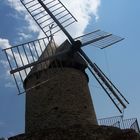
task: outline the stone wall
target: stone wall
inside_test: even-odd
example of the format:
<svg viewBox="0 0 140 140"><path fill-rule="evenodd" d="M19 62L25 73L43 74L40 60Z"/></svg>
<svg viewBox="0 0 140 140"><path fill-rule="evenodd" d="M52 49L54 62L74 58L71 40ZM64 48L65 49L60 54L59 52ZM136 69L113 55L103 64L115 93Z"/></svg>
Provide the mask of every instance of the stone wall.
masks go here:
<svg viewBox="0 0 140 140"><path fill-rule="evenodd" d="M44 83L32 89L26 93L26 107L25 132L27 133L34 132L45 129L53 128L57 128L59 127L64 128L72 125L79 124L84 125L89 124L93 124L91 125L97 124L97 122L96 117L91 98L88 86L88 83L87 78L85 73L77 69L71 68L53 68L55 69L50 69L35 73L35 74L30 75L26 81L26 88L31 87L32 87L43 81Z"/></svg>
<svg viewBox="0 0 140 140"><path fill-rule="evenodd" d="M72 125L74 126L70 126L65 129L63 128L59 128L47 129L43 131L29 134L27 135L22 134L14 137L9 138L8 140L140 140L140 135L133 130L122 130L118 128L112 127L101 126L89 125L82 126L80 125Z"/></svg>

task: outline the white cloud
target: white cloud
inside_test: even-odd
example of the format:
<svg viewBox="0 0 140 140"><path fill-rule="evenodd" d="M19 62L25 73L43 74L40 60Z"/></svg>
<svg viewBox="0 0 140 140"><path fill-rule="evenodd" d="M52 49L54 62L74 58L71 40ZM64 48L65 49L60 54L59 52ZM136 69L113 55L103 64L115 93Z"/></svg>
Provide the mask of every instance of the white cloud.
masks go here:
<svg viewBox="0 0 140 140"><path fill-rule="evenodd" d="M12 80L11 77L9 70L10 67L9 66L8 61L4 59L5 60L1 59L3 60L0 60L0 64L2 64L2 65L5 70L5 75L2 77L0 78L4 78L6 80L5 87L7 87L11 88L15 87L15 85ZM12 67L12 68L16 68L16 66L11 64L16 64L15 63L15 59L16 60L18 65L21 66L23 65L19 54L18 53L18 52L13 51L13 53L12 52L10 49L6 51ZM0 47L1 49L10 48L11 46L8 39L6 39L0 38ZM27 64L27 59L21 52L21 56L23 60L24 64ZM22 77L25 77L25 73L23 72L21 72ZM15 75L17 79L19 79L19 75L17 74ZM13 54L14 54L15 58L13 58Z"/></svg>
<svg viewBox="0 0 140 140"><path fill-rule="evenodd" d="M20 36L20 40L27 39L31 38L31 35L30 34L26 34L22 32L19 32L18 35Z"/></svg>
<svg viewBox="0 0 140 140"><path fill-rule="evenodd" d="M24 16L26 23L27 21L28 26L25 28L32 32L40 32L40 30L33 19L31 17L28 13L24 6L21 4L20 0L7 0L7 4L9 5L16 10L16 11ZM17 14L16 17L17 19Z"/></svg>
<svg viewBox="0 0 140 140"><path fill-rule="evenodd" d="M8 62L4 60L0 60L0 62L4 67L5 69L9 68L9 66Z"/></svg>
<svg viewBox="0 0 140 140"><path fill-rule="evenodd" d="M82 34L83 34L89 23L91 19L97 20L99 18L98 14L98 10L100 5L100 1L102 0L75 0L71 1L67 0L61 0L62 2L76 18L78 21L78 23L73 24L68 28L68 32L74 37L78 36ZM20 14L23 16L28 25L26 28L29 32L38 33L38 38L40 38L44 36L43 32L41 31L35 22L31 17L19 0L7 0L7 4L8 4L12 7ZM11 47L11 46L8 40L0 38L0 48L5 49L3 48ZM65 40L65 35L60 32L56 35L55 35L57 44L58 43L60 43ZM19 36L20 34L21 39L26 38L26 39L30 38L30 35L25 34L23 31L20 31ZM18 63L21 67L23 65L17 53L14 53ZM27 60L25 56L21 54L25 65L26 63L27 65ZM11 51L8 51L9 58L12 58L12 54ZM10 83L6 86L11 86L11 83ZM18 18L17 19L18 21Z"/></svg>
<svg viewBox="0 0 140 140"><path fill-rule="evenodd" d="M5 74L0 77L0 79L4 80L2 79L6 80L5 85L4 86L9 88L13 88L14 86L14 84L12 80L9 72L9 67L10 69L8 62L8 60L7 62L4 58L4 60L0 60L0 65L3 66L4 70L5 70ZM0 48L3 49L11 47L11 45L10 45L8 40L6 39L4 39L0 38ZM0 126L4 123L0 122Z"/></svg>
<svg viewBox="0 0 140 140"><path fill-rule="evenodd" d="M0 38L0 48L3 49L11 47L10 43L9 45L9 40L7 39Z"/></svg>
<svg viewBox="0 0 140 140"><path fill-rule="evenodd" d="M8 4L12 7L19 12L24 12L25 10L21 4L22 3L18 0L7 0L7 4Z"/></svg>
<svg viewBox="0 0 140 140"><path fill-rule="evenodd" d="M26 14L25 16L25 20L26 20L29 26L27 27L29 31L34 32L39 32L37 33L41 32L40 28L39 28L33 19L32 19L30 15ZM25 13L26 13L26 12L25 11Z"/></svg>
<svg viewBox="0 0 140 140"><path fill-rule="evenodd" d="M101 2L100 1L102 0L77 0L73 1L65 0L61 0L66 6L76 18L78 21L78 23L71 26L71 28L69 28L70 33L74 36L82 35L88 25L91 18L93 18L97 20L99 18L98 14L98 10ZM28 27L29 30L33 32L38 32L39 35L38 38L42 37L44 35L40 29L39 29L37 25L27 12L25 8L22 5L19 0L7 0L10 5L11 6L20 13L24 14L25 19L27 22L29 26ZM61 36L63 35L58 34ZM61 38L59 37L58 37L59 39Z"/></svg>
<svg viewBox="0 0 140 140"><path fill-rule="evenodd" d="M15 88L15 83L11 82L7 82L6 84L5 82L5 87L8 88Z"/></svg>
<svg viewBox="0 0 140 140"><path fill-rule="evenodd" d="M87 26L88 24L92 17L93 18L97 19L99 18L98 13L99 7L101 3L101 1L99 0L77 0L75 1L63 0L66 6L70 8L68 9L73 12L72 13L76 18L78 20L78 24L80 27L80 29L84 30ZM78 31L80 30L78 29L77 29Z"/></svg>
<svg viewBox="0 0 140 140"><path fill-rule="evenodd" d="M0 38L0 48L3 49L12 47L10 44L8 39L6 39ZM15 58L19 66L22 66L23 65L19 54L18 52L13 51ZM7 52L9 60L14 61L13 56L11 49L9 49L5 52ZM27 64L27 60L25 55L22 55L22 52L21 55L24 63ZM7 63L9 62L2 60L0 62L1 63L5 66L3 67L7 67L8 64Z"/></svg>

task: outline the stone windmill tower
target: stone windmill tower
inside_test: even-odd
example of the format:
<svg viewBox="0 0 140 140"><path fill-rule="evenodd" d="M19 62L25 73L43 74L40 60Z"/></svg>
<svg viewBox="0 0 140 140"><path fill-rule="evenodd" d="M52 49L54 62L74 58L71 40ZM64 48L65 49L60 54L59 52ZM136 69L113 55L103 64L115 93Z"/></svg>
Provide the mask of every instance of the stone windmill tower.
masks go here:
<svg viewBox="0 0 140 140"><path fill-rule="evenodd" d="M11 69L10 73L13 74L19 93L20 94L26 92L26 99L25 134L37 132L43 130L57 128L62 128L66 129L69 127L76 125L86 126L89 125L97 125L96 114L92 102L88 85L88 80L89 78L85 71L88 67L89 70L107 94L119 111L122 112L128 102L120 92L95 63L93 63L90 59L84 52L81 48L87 45L91 44L102 49L114 44L124 39L109 33L99 30L97 30L92 32L73 39L69 33L67 32L66 27L70 25L76 21L76 20L73 16L62 3L58 0L49 1L39 0L21 0L22 3L41 29L45 34L47 38L43 38L29 42L10 48L4 50L8 60ZM59 31L62 31L66 36L69 40L65 40L59 47L54 42L53 35ZM12 57L13 59L9 59Z"/></svg>
<svg viewBox="0 0 140 140"><path fill-rule="evenodd" d="M38 65L33 68L27 77L24 82L25 90L36 85L37 86L31 90L27 91L26 98L26 132L34 132L38 131L42 129L55 128L65 128L76 124L80 124L84 125L89 124L97 125L96 115L93 107L88 86L88 77L85 71L87 67L86 63L79 55L75 54L72 57L67 54L59 57L51 61L43 62L44 64ZM48 48L54 51L54 44L55 45L53 41L51 41L44 52L40 59L47 56ZM57 52L61 51L67 47L72 47L67 40L55 51ZM43 83L39 85L36 84ZM47 80L47 82L43 81Z"/></svg>

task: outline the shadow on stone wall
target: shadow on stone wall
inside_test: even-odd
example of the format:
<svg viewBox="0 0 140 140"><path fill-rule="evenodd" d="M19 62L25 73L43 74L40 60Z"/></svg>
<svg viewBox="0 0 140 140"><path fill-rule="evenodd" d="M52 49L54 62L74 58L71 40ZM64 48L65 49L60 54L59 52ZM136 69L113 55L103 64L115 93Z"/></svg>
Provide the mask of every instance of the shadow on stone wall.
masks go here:
<svg viewBox="0 0 140 140"><path fill-rule="evenodd" d="M97 126L89 125L85 126L77 125L73 125L73 126L66 128L55 128L44 130L39 132L26 135L27 134L23 134L13 137L12 137L7 140L140 140L140 135L137 133L132 129L128 129L122 130L118 128L114 127L104 126Z"/></svg>

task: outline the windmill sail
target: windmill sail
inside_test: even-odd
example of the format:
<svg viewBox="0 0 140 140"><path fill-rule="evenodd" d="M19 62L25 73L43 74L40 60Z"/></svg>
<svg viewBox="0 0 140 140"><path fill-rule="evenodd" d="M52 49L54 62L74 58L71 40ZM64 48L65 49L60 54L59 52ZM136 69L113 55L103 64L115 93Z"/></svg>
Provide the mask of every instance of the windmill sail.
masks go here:
<svg viewBox="0 0 140 140"><path fill-rule="evenodd" d="M42 66L43 61L44 62L48 64L49 64L50 59L49 60L47 59L42 59L46 57L46 53L44 56L43 54L44 50L47 50L47 57L54 59L51 57L54 53L54 49L56 48L55 43L56 42L52 42L52 41L48 43L48 41L47 37L45 38L40 39L25 43L26 44L19 44L21 45L10 47L12 48L7 48L3 50L5 53L11 70L10 71L10 72L13 76L17 87L18 89L19 94L23 93L25 92L23 87L23 83L25 79L29 74L33 67L33 66L38 65ZM41 61L38 61L41 55Z"/></svg>
<svg viewBox="0 0 140 140"><path fill-rule="evenodd" d="M89 67L88 67L90 71L101 86L107 94L111 100L120 112L121 114L126 107L126 104L130 104L129 103L121 93L116 87L107 77L95 63L94 64L93 70Z"/></svg>
<svg viewBox="0 0 140 140"><path fill-rule="evenodd" d="M101 86L103 89L107 94L111 100L117 108L121 114L123 109L124 110L125 109L127 104L129 104L129 103L121 93L109 79L101 70L96 64L92 62L84 52L85 51L81 50L79 51L80 55L82 55L89 65L88 70L89 68L89 70L93 75L98 82Z"/></svg>
<svg viewBox="0 0 140 140"><path fill-rule="evenodd" d="M3 50L5 52L11 71L10 69L10 73L13 75L19 94L25 93L24 87L23 84L28 77L34 73L38 72L44 69L44 70L50 68L48 67L55 68L63 68L63 66L68 67L71 65L74 67L80 67L84 70L87 66L83 58L77 53L76 53L70 57L69 56L68 54L71 50L71 45L69 41L67 40L58 47L53 39L48 43L48 41L47 37L45 38L44 38L25 43L26 44L21 44L17 46L10 47ZM25 90L29 90L35 87L35 86L28 89ZM44 81L41 83L39 84L45 83L45 81Z"/></svg>
<svg viewBox="0 0 140 140"><path fill-rule="evenodd" d="M91 44L92 46L97 47L101 49L103 49L112 45L123 40L124 38L114 35L104 31L98 30L91 32L87 34L82 35L84 36L80 36L74 39L76 40L80 40L82 43L82 47L86 46Z"/></svg>
<svg viewBox="0 0 140 140"><path fill-rule="evenodd" d="M51 30L53 35L61 30L57 24L56 24L52 18L40 3L43 3L56 18L61 24L65 28L72 24L73 23L77 21L75 18L62 3L58 0L26 0L20 0L29 13L33 18L44 33L48 38L50 35L50 26L52 26Z"/></svg>
<svg viewBox="0 0 140 140"><path fill-rule="evenodd" d="M129 104L129 103L121 93L109 79L101 70L96 64L92 62L84 52L83 50L80 50L79 53L85 60L87 62L89 71L90 71L101 86L103 89L107 94L116 107L119 111L121 113L122 113L124 109L125 109L127 104Z"/></svg>
<svg viewBox="0 0 140 140"><path fill-rule="evenodd" d="M126 104L128 104L128 102L114 85L106 76L95 63L93 63L80 47L82 47L91 44L96 47L98 47L102 49L114 44L124 39L118 36L99 30L95 31L76 38L72 38L70 34L67 32L66 27L75 22L77 20L73 16L62 3L58 0L21 0L22 3L33 18L42 30L46 36L46 38L30 42L17 46L11 47L13 48L8 48L4 50L11 68L11 74L13 74L17 87L18 87L19 93L23 93L20 88L19 88L29 73L30 72L41 68L42 63L45 68L47 68L51 61L55 58L65 58L65 55L69 55L66 59L69 57L68 61L71 63L72 62L71 57L76 54L76 58L72 57L76 60L78 58L81 62L81 66L85 69L89 64L89 69L99 83L112 101L120 112L122 112L122 108L126 108ZM53 35L54 34L61 30L65 34L70 42L68 42L69 45L68 49L64 49L64 50L57 53L57 51L53 49L55 45L54 42L50 42L48 45L52 53L50 53L44 57L42 57L44 53L44 49L46 54L47 47L47 42L50 36L51 40ZM20 83L17 79L17 75L20 80ZM37 68L36 65L41 65ZM41 49L43 45L43 50Z"/></svg>

